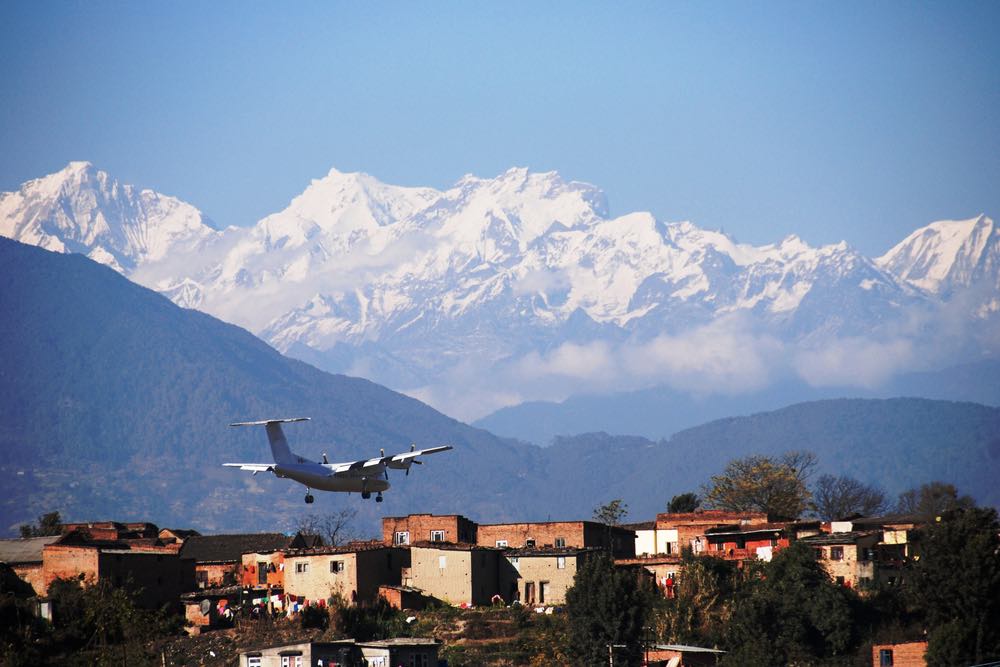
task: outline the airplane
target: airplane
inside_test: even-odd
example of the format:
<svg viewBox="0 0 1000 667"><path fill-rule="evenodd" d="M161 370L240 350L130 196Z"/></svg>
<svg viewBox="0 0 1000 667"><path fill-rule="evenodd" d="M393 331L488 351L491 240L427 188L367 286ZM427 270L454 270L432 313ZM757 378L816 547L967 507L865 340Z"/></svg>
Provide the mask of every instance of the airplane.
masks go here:
<svg viewBox="0 0 1000 667"><path fill-rule="evenodd" d="M382 492L389 488L388 468L404 470L408 476L411 464L423 464L416 457L454 449L449 444L418 450L412 444L410 451L387 456L382 448L380 457L343 463L330 463L324 453L322 462L313 462L291 452L281 426L282 423L309 421L307 417L231 423L230 427L245 426L264 426L270 443L274 463L224 463L225 467L235 467L254 473L270 471L277 477L291 479L306 486L305 503L313 503L312 489L336 492L360 492L363 499L370 499L372 491L377 493L376 502L383 502Z"/></svg>

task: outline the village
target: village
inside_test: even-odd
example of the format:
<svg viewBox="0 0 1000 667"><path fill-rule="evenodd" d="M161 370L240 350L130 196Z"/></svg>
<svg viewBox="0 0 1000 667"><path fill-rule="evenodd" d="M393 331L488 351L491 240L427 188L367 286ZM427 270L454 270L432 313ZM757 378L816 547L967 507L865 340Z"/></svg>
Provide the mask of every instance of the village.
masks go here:
<svg viewBox="0 0 1000 667"><path fill-rule="evenodd" d="M46 597L54 581L64 580L131 588L138 606L150 609L166 607L184 616L187 634L198 635L232 627L236 617L294 617L339 605L364 607L378 602L415 613L438 604L467 608L520 606L537 614L560 614L577 572L595 554L610 554L615 568L631 572L670 599L685 586L683 555L722 559L741 566L767 561L794 542L808 546L834 583L862 594L879 587L903 585L909 563L920 556L922 527L928 519L922 515L857 516L829 522L817 520L773 521L763 512L701 511L659 514L650 522L615 525L589 520L481 524L462 515L413 514L382 519L382 538L327 546L317 535L275 533L203 535L194 530L158 527L154 524L107 521L62 524L58 535L0 541L0 562L35 590L38 615L51 621L53 610ZM360 664L369 667L438 665L443 641L435 637L403 637L366 641L352 639L241 647L239 664L244 667ZM644 665L714 665L722 652L709 646L653 644L644 648ZM922 664L926 641L872 646L872 665Z"/></svg>

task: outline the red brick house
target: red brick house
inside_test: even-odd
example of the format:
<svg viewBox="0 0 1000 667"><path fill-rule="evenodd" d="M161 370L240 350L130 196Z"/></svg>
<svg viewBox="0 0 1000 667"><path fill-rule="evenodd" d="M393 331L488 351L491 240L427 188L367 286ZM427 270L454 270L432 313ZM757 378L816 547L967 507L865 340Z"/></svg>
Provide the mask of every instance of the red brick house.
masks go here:
<svg viewBox="0 0 1000 667"><path fill-rule="evenodd" d="M481 524L478 528L477 544L484 547L526 549L545 548L598 548L610 551L615 558L631 558L635 556L636 535L634 531L620 526L610 526L592 521L554 521L493 524Z"/></svg>
<svg viewBox="0 0 1000 667"><path fill-rule="evenodd" d="M400 546L418 542L476 543L477 523L463 516L459 515L412 514L404 517L384 517L382 521L383 529L383 542L388 545Z"/></svg>

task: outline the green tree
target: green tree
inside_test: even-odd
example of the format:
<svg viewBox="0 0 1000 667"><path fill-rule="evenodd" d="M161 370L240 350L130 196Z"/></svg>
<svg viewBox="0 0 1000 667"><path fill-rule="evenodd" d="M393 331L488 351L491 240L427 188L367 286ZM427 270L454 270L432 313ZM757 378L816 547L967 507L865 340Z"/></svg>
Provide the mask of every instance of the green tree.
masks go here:
<svg viewBox="0 0 1000 667"><path fill-rule="evenodd" d="M608 526L619 526L628 513L628 505L621 499L615 499L594 509L593 515L594 519Z"/></svg>
<svg viewBox="0 0 1000 667"><path fill-rule="evenodd" d="M711 477L711 482L704 490L703 495L706 505L711 508L742 512L749 511L765 512L770 516L783 519L796 519L807 509L811 495L806 483L816 464L815 455L809 452L791 451L779 457L753 456L731 460L722 474Z"/></svg>
<svg viewBox="0 0 1000 667"><path fill-rule="evenodd" d="M642 641L643 629L651 606L653 591L640 583L639 575L631 569L616 568L610 556L601 552L589 559L576 573L573 586L566 593L566 604L568 627L568 650L574 659L573 665L608 665L609 645L616 665L638 665L642 657Z"/></svg>
<svg viewBox="0 0 1000 667"><path fill-rule="evenodd" d="M685 549L679 569L680 576L674 587L675 597L658 600L649 623L657 640L663 643L706 645L715 644L722 633L730 612L730 605L740 579L736 563L719 558L710 558L693 555L689 549Z"/></svg>
<svg viewBox="0 0 1000 667"><path fill-rule="evenodd" d="M60 513L56 511L39 516L36 525L26 524L22 524L19 528L21 538L25 538L60 535L62 531L62 523Z"/></svg>
<svg viewBox="0 0 1000 667"><path fill-rule="evenodd" d="M900 494L897 505L897 511L906 514L922 514L930 516L936 516L948 511L963 508L972 508L976 504L970 496L959 496L957 489L954 485L938 481L934 481L906 491Z"/></svg>
<svg viewBox="0 0 1000 667"><path fill-rule="evenodd" d="M888 510L888 502L885 492L877 486L869 485L845 475L836 476L825 474L818 478L812 494L814 511L819 518L828 521L847 517L857 513L863 516L875 516Z"/></svg>
<svg viewBox="0 0 1000 667"><path fill-rule="evenodd" d="M924 615L929 630L927 659L929 665L965 665L1000 659L1000 527L996 510L989 507L953 510L930 524L925 533L920 557L915 564L907 586L911 600Z"/></svg>
<svg viewBox="0 0 1000 667"><path fill-rule="evenodd" d="M688 492L673 496L668 505L667 511L670 513L689 513L697 511L701 503L699 496L696 493Z"/></svg>
<svg viewBox="0 0 1000 667"><path fill-rule="evenodd" d="M855 608L856 600L852 592L835 584L816 560L812 549L800 543L794 543L776 554L773 560L760 568L760 576L748 581L736 598L731 618L724 638L730 649L722 663L728 665L768 665L811 664L818 660L844 656L854 645L856 638Z"/></svg>

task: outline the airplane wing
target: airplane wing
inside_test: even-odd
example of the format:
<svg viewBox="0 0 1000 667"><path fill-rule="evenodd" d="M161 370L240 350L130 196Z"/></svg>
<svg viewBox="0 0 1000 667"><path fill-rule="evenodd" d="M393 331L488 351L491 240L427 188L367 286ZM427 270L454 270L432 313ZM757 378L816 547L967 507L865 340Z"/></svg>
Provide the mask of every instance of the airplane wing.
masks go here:
<svg viewBox="0 0 1000 667"><path fill-rule="evenodd" d="M260 472L273 471L274 467L274 464L260 463L224 463L224 467L236 467L242 470L249 471L256 473Z"/></svg>
<svg viewBox="0 0 1000 667"><path fill-rule="evenodd" d="M414 450L394 455L386 458L388 462L404 462L421 455L430 454L453 449L453 447L449 445L444 445L420 450Z"/></svg>
<svg viewBox="0 0 1000 667"><path fill-rule="evenodd" d="M329 467L335 475L349 472L355 470L377 466L381 464L391 468L404 469L408 468L411 463L421 463L415 460L418 456L454 449L449 445L443 445L420 450L412 450L398 454L342 463L333 464Z"/></svg>

